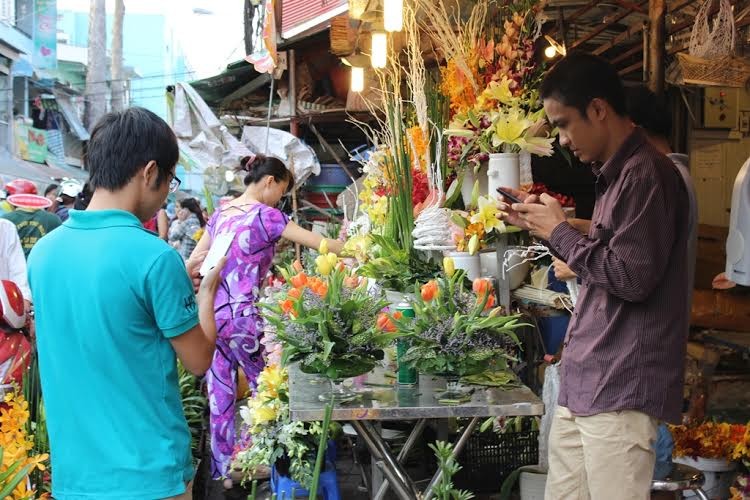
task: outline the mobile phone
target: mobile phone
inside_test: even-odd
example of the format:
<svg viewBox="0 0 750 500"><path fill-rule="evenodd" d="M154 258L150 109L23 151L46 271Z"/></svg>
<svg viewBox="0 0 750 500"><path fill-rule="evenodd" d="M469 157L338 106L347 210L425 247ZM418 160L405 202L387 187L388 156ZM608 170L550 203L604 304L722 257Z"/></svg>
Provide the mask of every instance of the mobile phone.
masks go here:
<svg viewBox="0 0 750 500"><path fill-rule="evenodd" d="M519 199L519 198L500 188L497 188L496 191L500 194L507 200L511 201L513 203L523 203L523 201Z"/></svg>

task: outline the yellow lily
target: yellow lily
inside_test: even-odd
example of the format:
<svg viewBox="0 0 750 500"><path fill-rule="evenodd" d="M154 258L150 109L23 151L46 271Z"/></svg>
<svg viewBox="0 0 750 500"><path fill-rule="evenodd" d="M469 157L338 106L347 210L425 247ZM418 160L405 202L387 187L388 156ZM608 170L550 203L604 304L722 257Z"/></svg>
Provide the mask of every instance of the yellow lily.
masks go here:
<svg viewBox="0 0 750 500"><path fill-rule="evenodd" d="M496 202L489 197L482 196L478 200L478 210L470 219L470 223L477 223L482 225L487 233L493 230L498 230L498 232L502 232L504 228L504 223L497 217L499 212L496 205Z"/></svg>

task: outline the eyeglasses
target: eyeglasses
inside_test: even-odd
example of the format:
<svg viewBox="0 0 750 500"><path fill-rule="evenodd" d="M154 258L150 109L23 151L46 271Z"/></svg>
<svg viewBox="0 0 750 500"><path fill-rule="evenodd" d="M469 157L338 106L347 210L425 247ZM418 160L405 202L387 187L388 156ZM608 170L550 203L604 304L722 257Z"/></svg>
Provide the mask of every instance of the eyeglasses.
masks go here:
<svg viewBox="0 0 750 500"><path fill-rule="evenodd" d="M175 175L174 175L171 180L169 186L169 192L172 193L176 192L179 188L181 184L181 179L180 179Z"/></svg>

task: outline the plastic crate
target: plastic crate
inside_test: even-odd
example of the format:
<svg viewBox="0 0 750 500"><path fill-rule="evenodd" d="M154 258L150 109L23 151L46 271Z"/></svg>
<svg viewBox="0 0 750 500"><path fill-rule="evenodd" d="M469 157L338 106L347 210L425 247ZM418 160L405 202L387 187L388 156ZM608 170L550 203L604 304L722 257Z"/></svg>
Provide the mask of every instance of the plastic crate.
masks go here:
<svg viewBox="0 0 750 500"><path fill-rule="evenodd" d="M538 431L507 432L500 435L490 430L482 433L477 432L470 437L464 449L457 459L462 467L453 478L454 485L458 488L467 490L477 493L499 493L503 481L515 470L522 466L529 465L534 465L538 463Z"/></svg>

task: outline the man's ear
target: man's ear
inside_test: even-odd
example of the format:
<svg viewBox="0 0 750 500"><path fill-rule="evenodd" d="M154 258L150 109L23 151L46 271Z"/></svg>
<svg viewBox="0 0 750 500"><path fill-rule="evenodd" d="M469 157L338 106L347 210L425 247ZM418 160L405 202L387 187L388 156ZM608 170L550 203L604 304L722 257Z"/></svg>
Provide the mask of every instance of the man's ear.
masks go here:
<svg viewBox="0 0 750 500"><path fill-rule="evenodd" d="M147 186L155 186L157 180L159 175L159 171L157 163L151 159L146 165L143 169L142 174L144 181Z"/></svg>
<svg viewBox="0 0 750 500"><path fill-rule="evenodd" d="M599 98L594 98L589 104L588 108L589 120L603 121L607 116L609 112L609 106L603 99Z"/></svg>

